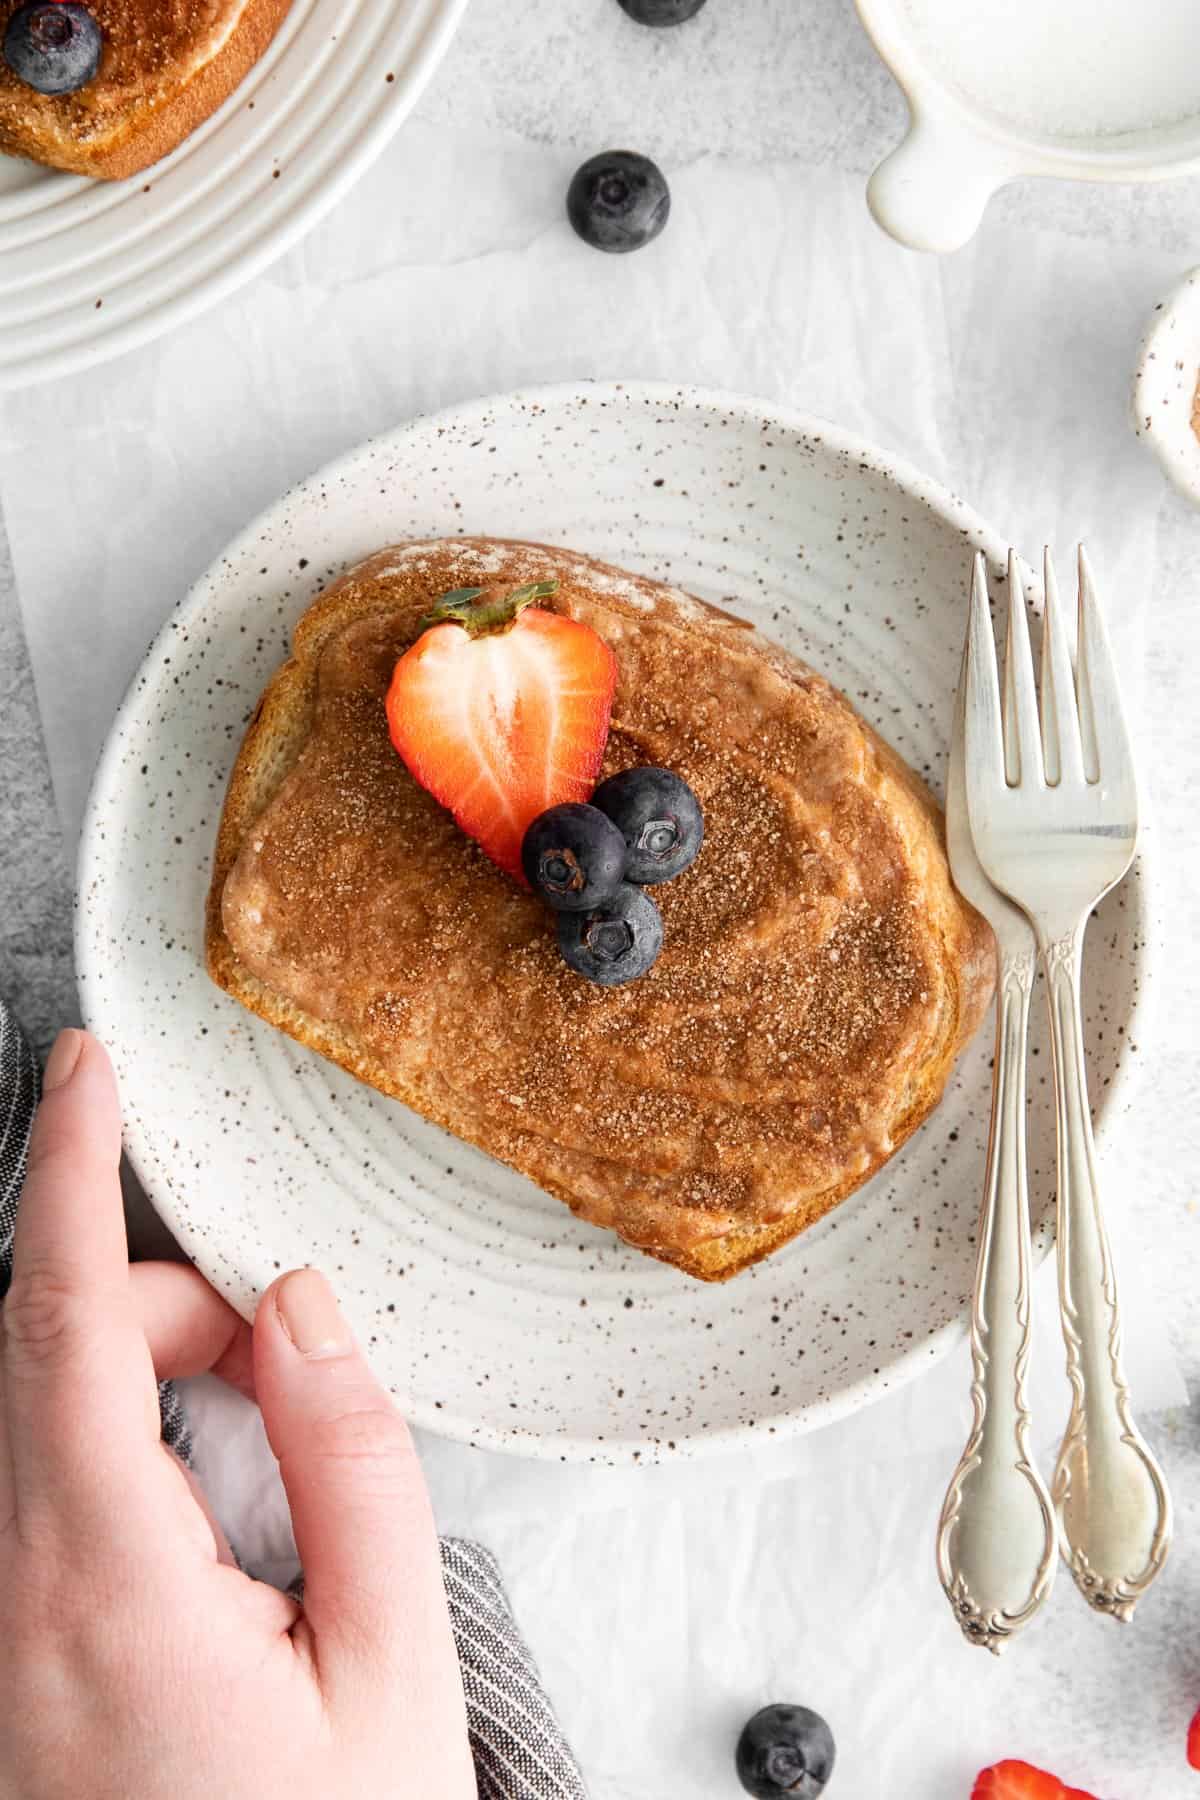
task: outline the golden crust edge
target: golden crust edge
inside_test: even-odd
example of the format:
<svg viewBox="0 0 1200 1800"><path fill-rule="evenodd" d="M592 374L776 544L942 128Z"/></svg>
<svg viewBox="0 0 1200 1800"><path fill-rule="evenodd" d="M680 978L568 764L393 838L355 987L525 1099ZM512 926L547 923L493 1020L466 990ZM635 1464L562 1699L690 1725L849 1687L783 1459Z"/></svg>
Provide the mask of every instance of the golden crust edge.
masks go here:
<svg viewBox="0 0 1200 1800"><path fill-rule="evenodd" d="M233 93L274 40L292 4L292 0L251 0L222 48L163 104L123 116L106 137L76 144L66 139L50 147L42 136L6 129L0 122L0 150L62 170L104 180L120 181L142 172L163 159L207 120Z"/></svg>

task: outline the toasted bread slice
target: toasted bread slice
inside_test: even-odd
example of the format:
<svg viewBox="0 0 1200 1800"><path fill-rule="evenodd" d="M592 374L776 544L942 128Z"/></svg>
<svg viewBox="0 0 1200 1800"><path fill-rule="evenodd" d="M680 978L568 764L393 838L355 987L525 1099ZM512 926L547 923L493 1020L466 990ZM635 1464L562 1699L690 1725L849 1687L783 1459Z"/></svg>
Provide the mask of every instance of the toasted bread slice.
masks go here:
<svg viewBox="0 0 1200 1800"><path fill-rule="evenodd" d="M560 549L483 539L413 543L382 552L336 581L299 620L291 658L266 688L234 767L219 833L206 922L210 974L248 1008L380 1090L521 1171L591 1221L702 1280L723 1280L778 1248L852 1192L897 1149L937 1102L957 1052L977 1026L992 988L994 949L989 929L951 886L937 807L925 787L827 682L736 619L683 594ZM705 845L691 870L654 890L666 923L663 955L645 976L618 989L594 988L560 961L551 916L472 845L390 749L383 702L391 671L435 598L450 589L550 578L560 583L550 606L590 624L615 650L619 676L604 772L649 762L674 768L691 783L705 811Z"/></svg>
<svg viewBox="0 0 1200 1800"><path fill-rule="evenodd" d="M268 47L289 10L289 0L95 0L87 2L104 36L104 51L96 78L72 94L43 95L26 84L0 58L0 150L61 169L104 179L125 179L167 155L222 104ZM0 36L22 1L0 0Z"/></svg>

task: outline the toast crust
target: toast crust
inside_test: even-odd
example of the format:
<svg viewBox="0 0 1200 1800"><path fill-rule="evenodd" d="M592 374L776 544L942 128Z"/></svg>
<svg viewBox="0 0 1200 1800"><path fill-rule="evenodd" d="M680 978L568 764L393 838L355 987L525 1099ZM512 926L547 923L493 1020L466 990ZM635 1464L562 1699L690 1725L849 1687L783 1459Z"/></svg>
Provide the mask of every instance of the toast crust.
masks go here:
<svg viewBox="0 0 1200 1800"><path fill-rule="evenodd" d="M105 50L96 79L72 95L42 96L19 79L0 58L0 151L94 178L120 180L140 172L170 153L226 100L269 46L290 8L289 0L88 0L105 36ZM0 35L22 1L0 0Z"/></svg>
<svg viewBox="0 0 1200 1800"><path fill-rule="evenodd" d="M828 683L728 613L567 551L501 541L459 539L386 549L337 580L298 621L291 658L270 682L251 720L227 790L207 908L205 953L212 978L253 1012L373 1086L513 1166L589 1220L702 1280L723 1281L781 1246L855 1190L891 1156L936 1104L958 1051L976 1029L992 992L992 933L951 886L937 807L922 783ZM491 866L415 783L387 744L381 691L432 598L455 587L557 577L553 607L590 622L616 649L620 673L604 773L642 761L669 762L694 784L706 809L706 845L692 871L656 892L666 919L666 949L650 974L620 990L595 990L560 965L544 909ZM349 912L333 896L351 869Z"/></svg>

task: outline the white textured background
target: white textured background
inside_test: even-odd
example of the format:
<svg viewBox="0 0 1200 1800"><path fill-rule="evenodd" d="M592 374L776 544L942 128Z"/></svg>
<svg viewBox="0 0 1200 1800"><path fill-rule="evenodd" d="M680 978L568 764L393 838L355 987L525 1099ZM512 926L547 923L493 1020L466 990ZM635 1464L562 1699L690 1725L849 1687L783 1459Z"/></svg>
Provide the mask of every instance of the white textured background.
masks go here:
<svg viewBox="0 0 1200 1800"><path fill-rule="evenodd" d="M1095 469L1105 472L1110 554L1120 555L1122 510L1155 575L1147 613L1143 766L1152 793L1171 930L1170 973L1133 1153L1139 1272L1160 1303L1188 1380L1200 1377L1194 1272L1197 1000L1196 668L1198 517L1160 485L1123 421L1129 369L1147 306L1200 256L1200 185L1114 190L1034 184L1001 197L974 247L939 265L875 243L870 225L815 230L900 133L904 110L843 0L714 0L689 28L655 34L632 25L611 0L479 0L415 121L363 184L300 248L215 316L132 358L0 408L0 452L70 431L86 416L102 471L126 384L148 398L157 456L185 445L194 504L169 521L144 515L133 475L143 445L128 443L130 480L105 490L110 527L102 543L70 531L70 511L32 505L27 478L10 517L16 534L62 529L53 554L78 590L155 537L161 596L131 596L131 609L160 617L224 540L230 504L248 513L346 440L330 431L327 394L353 386L363 433L391 420L397 395L422 408L519 379L638 372L640 330L683 378L722 380L723 291L739 271L737 203L772 221L784 246L804 237L807 261L792 276L796 347L761 346L797 372L786 398L840 416L806 326L806 295L840 282L888 326L891 278L919 291L935 394L902 355L874 408L875 434L892 449L930 441L930 404L946 402L942 474L1030 551L1069 516L1072 469L1046 466L1051 423L1086 406L1095 420L1094 451L1077 490L1094 510ZM852 1800L966 1800L975 1767L1004 1753L1027 1754L1108 1800L1184 1800L1200 1783L1183 1765L1183 1731L1200 1694L1195 1527L1200 1518L1200 1429L1182 1409L1154 1421L1180 1511L1178 1554L1128 1633L1090 1619L1063 1583L1052 1612L1000 1665L946 1643L953 1629L931 1601L928 1532L949 1467L945 1452L904 1458L905 1414L872 1415L810 1443L791 1480L766 1483L762 1468L730 1470L707 1491L661 1482L630 1509L596 1477L563 1489L554 1534L532 1504L478 1492L454 1462L431 1458L443 1518L458 1529L483 1516L562 1712L585 1758L597 1800L736 1794L727 1748L740 1719L765 1698L797 1698L830 1711L844 1759L830 1794ZM0 981L43 1041L69 1005L68 878L23 644L21 611L35 658L59 798L74 821L96 730L115 698L101 688L91 717L64 701L37 582L0 577ZM578 280L606 285L627 314L570 359L536 340L538 307L525 288L530 268L563 270L561 191L580 156L619 143L656 154L675 188L676 216L656 250L626 262L575 257ZM278 319L282 361L303 354L287 444L267 445L252 410L238 410L238 329ZM395 319L349 367L338 364L354 305L341 288L349 266ZM655 309L673 243L703 259L694 308ZM425 373L423 338L453 282L457 374ZM179 404L179 369L220 340L228 344L226 384ZM210 1442L212 1477L244 1507L244 1444ZM1060 372L1032 397L1015 363L1031 341L1053 345ZM857 1506L878 1510L881 1487L896 1491L893 1533L868 1544L852 1527ZM998 481L990 444L1025 434L1039 453ZM957 1392L944 1370L905 1404L947 1407ZM754 372L754 347L739 343L727 359ZM39 545L24 544L17 565L45 568ZM195 453L198 418L212 434L206 456ZM774 359L757 385L776 387Z"/></svg>

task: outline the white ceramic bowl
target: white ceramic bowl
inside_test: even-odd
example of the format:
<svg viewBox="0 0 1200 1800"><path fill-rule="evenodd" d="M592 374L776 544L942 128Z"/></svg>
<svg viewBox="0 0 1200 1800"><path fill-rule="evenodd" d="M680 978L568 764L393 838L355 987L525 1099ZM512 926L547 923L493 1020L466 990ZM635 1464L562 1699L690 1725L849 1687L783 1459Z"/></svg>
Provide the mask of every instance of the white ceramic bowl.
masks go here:
<svg viewBox="0 0 1200 1800"><path fill-rule="evenodd" d="M1171 56L1172 20L1156 33L1142 30L1130 53L1109 55L1107 66L1101 28L1058 66L1037 59L1039 79L1032 89L1023 79L1010 15L986 41L980 31L981 0L963 0L956 17L924 0L856 0L860 17L877 50L903 91L911 114L908 135L871 175L867 200L878 223L893 237L915 249L946 253L963 246L975 232L989 199L1002 185L1021 176L1048 176L1122 182L1162 179L1200 169L1200 79L1181 88L1163 123L1150 124ZM1200 38L1187 46L1188 68L1200 66ZM1063 98L1056 108L1043 98L1049 77ZM941 15L936 33L920 22L936 9ZM964 81L963 70L980 68L979 86ZM1089 83L1095 96L1094 119L1087 119ZM1112 98L1117 88L1127 97L1119 109ZM989 16L999 13L999 0L988 0ZM1129 6L1131 25L1140 19L1137 5ZM1063 0L1043 0L1050 12Z"/></svg>
<svg viewBox="0 0 1200 1800"><path fill-rule="evenodd" d="M1133 430L1156 455L1165 474L1193 503L1200 504L1200 437L1197 430L1197 396L1200 389L1200 268L1192 270L1176 289L1157 306L1142 341L1135 368L1132 399Z"/></svg>
<svg viewBox="0 0 1200 1800"><path fill-rule="evenodd" d="M169 620L129 689L96 774L80 850L77 951L85 1016L115 1053L131 1156L156 1205L210 1280L246 1313L278 1269L310 1261L327 1268L376 1364L418 1424L481 1444L551 1457L633 1462L757 1442L841 1416L918 1373L956 1339L969 1292L989 1104L990 1033L985 1028L957 1066L933 1117L875 1179L785 1249L721 1287L696 1282L586 1224L511 1170L441 1132L248 1014L205 976L201 920L225 782L248 718L312 596L348 564L398 538L482 532L561 543L666 580L739 611L836 681L915 769L939 784L960 658L968 576L975 547L997 568L1006 543L937 484L843 431L783 408L695 390L632 383L529 390L418 420L358 449L282 497L230 546ZM1141 866L1103 905L1089 939L1089 1045L1099 1127L1121 1112L1153 932ZM1031 1187L1039 1246L1044 1252L1055 1178L1048 1053L1042 1041L1032 1080Z"/></svg>
<svg viewBox="0 0 1200 1800"><path fill-rule="evenodd" d="M275 41L224 105L160 163L122 183L97 182L0 155L0 392L72 372L139 345L215 302L265 267L317 221L379 153L412 108L450 42L467 0L295 0Z"/></svg>

